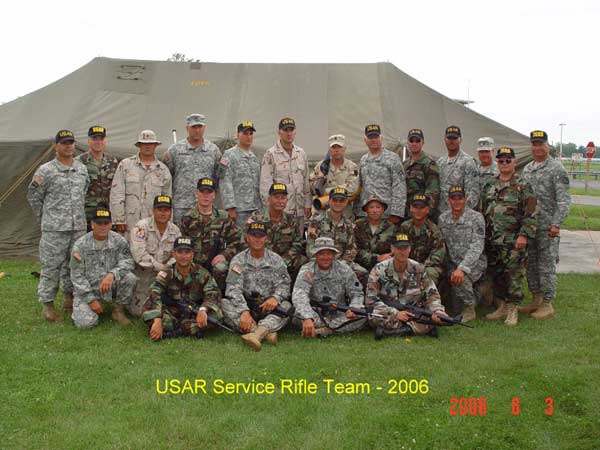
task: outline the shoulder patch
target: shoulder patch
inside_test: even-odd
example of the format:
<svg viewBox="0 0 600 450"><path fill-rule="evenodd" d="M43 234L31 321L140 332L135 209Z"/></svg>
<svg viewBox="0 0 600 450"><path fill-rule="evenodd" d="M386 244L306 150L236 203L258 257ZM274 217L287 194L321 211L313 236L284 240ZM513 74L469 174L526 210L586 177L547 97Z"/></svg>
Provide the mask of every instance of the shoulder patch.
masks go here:
<svg viewBox="0 0 600 450"><path fill-rule="evenodd" d="M32 182L35 187L40 186L42 184L42 180L40 176L38 175L34 175Z"/></svg>
<svg viewBox="0 0 600 450"><path fill-rule="evenodd" d="M237 264L235 264L231 266L231 270L239 275L242 273L242 267Z"/></svg>
<svg viewBox="0 0 600 450"><path fill-rule="evenodd" d="M163 279L161 280L166 280L167 276L168 275L166 271L160 271L159 273L158 271L157 277Z"/></svg>
<svg viewBox="0 0 600 450"><path fill-rule="evenodd" d="M144 240L145 234L144 229L142 228L137 227L136 226L135 231L134 241L138 242L142 242Z"/></svg>
<svg viewBox="0 0 600 450"><path fill-rule="evenodd" d="M79 262L81 262L81 255L80 253L76 251L77 252L73 252L72 255L75 260Z"/></svg>
<svg viewBox="0 0 600 450"><path fill-rule="evenodd" d="M314 281L312 272L307 271L306 273L305 271L305 277L307 281L311 284L314 282L312 281Z"/></svg>
<svg viewBox="0 0 600 450"><path fill-rule="evenodd" d="M220 164L226 167L229 165L229 158L227 157L222 157L220 161Z"/></svg>

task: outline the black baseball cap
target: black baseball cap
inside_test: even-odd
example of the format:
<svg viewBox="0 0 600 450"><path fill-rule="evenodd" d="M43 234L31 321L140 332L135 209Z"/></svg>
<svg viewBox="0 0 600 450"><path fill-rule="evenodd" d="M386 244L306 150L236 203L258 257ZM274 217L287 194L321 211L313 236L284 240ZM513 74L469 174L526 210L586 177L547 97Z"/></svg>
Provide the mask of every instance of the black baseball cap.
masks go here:
<svg viewBox="0 0 600 450"><path fill-rule="evenodd" d="M163 195L159 195L154 198L153 205L154 208L161 207L168 207L172 208L172 200L170 196Z"/></svg>
<svg viewBox="0 0 600 450"><path fill-rule="evenodd" d="M404 233L399 233L394 235L391 239L391 240L390 244L395 247L402 247L409 246L411 245L411 241L409 235Z"/></svg>
<svg viewBox="0 0 600 450"><path fill-rule="evenodd" d="M183 249L188 249L192 250L194 249L193 245L194 241L191 237L182 236L175 239L174 244L173 246L174 250Z"/></svg>
<svg viewBox="0 0 600 450"><path fill-rule="evenodd" d="M263 222L259 221L254 222L250 223L247 226L247 234L253 235L256 236L266 236L267 232L267 224Z"/></svg>
<svg viewBox="0 0 600 450"><path fill-rule="evenodd" d="M451 125L446 128L445 132L445 136L448 137L461 137L461 131L459 127L455 125Z"/></svg>
<svg viewBox="0 0 600 450"><path fill-rule="evenodd" d="M204 177L206 178L200 178L198 181L197 186L197 190L209 190L213 192L215 191L215 189L214 182L212 178Z"/></svg>
<svg viewBox="0 0 600 450"><path fill-rule="evenodd" d="M370 124L365 127L365 136L369 137L370 136L377 135L377 136L381 135L381 127L377 124Z"/></svg>
<svg viewBox="0 0 600 450"><path fill-rule="evenodd" d="M515 157L515 153L513 149L509 147L500 147L497 152L496 157L497 159L503 157L509 157L512 159L516 158Z"/></svg>
<svg viewBox="0 0 600 450"><path fill-rule="evenodd" d="M429 206L429 197L424 194L415 194L411 197L410 201L410 205L414 205Z"/></svg>
<svg viewBox="0 0 600 450"><path fill-rule="evenodd" d="M99 136L106 137L106 128L102 126L96 125L93 126L88 129L88 137Z"/></svg>
<svg viewBox="0 0 600 450"><path fill-rule="evenodd" d="M329 192L329 198L331 199L336 198L347 199L348 197L348 192L345 188L341 187L336 187Z"/></svg>
<svg viewBox="0 0 600 450"><path fill-rule="evenodd" d="M253 122L251 121L245 121L238 124L237 129L237 133L244 132L250 130L251 130L256 133L256 130Z"/></svg>
<svg viewBox="0 0 600 450"><path fill-rule="evenodd" d="M269 191L269 195L280 193L288 195L287 187L285 184L281 183L273 183L270 188Z"/></svg>
<svg viewBox="0 0 600 450"><path fill-rule="evenodd" d="M410 140L410 138L414 137L418 137L422 140L424 140L424 135L422 130L420 129L410 129L408 133L407 139Z"/></svg>
<svg viewBox="0 0 600 450"><path fill-rule="evenodd" d="M111 213L109 209L103 208L97 208L94 212L92 218L90 219L94 222L99 223L103 222L107 223L111 222Z"/></svg>
<svg viewBox="0 0 600 450"><path fill-rule="evenodd" d="M74 142L75 141L75 137L73 132L69 130L59 130L56 135L55 138L55 143L60 143L68 141Z"/></svg>
<svg viewBox="0 0 600 450"><path fill-rule="evenodd" d="M535 130L530 133L530 142L547 142L548 140L548 136L546 132L541 130Z"/></svg>
<svg viewBox="0 0 600 450"><path fill-rule="evenodd" d="M448 195L448 197L459 195L463 197L465 197L466 196L465 191L463 186L459 185L454 185L449 188Z"/></svg>
<svg viewBox="0 0 600 450"><path fill-rule="evenodd" d="M296 127L295 120L291 118L285 117L287 118L282 118L279 123L279 130L285 129L287 128L291 128L295 129Z"/></svg>

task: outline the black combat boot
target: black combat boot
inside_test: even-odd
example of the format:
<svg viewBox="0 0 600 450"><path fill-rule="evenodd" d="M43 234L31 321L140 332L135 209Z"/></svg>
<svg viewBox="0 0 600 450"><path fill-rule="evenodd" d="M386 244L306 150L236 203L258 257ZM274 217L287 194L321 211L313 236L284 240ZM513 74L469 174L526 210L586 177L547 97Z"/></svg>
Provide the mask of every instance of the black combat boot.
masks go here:
<svg viewBox="0 0 600 450"><path fill-rule="evenodd" d="M412 328L408 325L402 325L401 327L394 329L387 329L381 326L376 328L375 333L375 339L380 340L386 336L413 336L414 332Z"/></svg>

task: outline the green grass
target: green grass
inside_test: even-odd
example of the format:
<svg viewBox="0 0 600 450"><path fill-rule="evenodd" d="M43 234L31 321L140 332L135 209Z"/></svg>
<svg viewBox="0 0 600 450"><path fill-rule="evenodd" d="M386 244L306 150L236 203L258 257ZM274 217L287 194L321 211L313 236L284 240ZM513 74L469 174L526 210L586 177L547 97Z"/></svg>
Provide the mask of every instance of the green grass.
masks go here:
<svg viewBox="0 0 600 450"><path fill-rule="evenodd" d="M578 205L572 205L569 214L562 225L563 228L569 230L593 230L597 231L600 230L600 206Z"/></svg>
<svg viewBox="0 0 600 450"><path fill-rule="evenodd" d="M588 188L588 189L587 193L584 188L580 188L572 187L569 190L570 193L574 195L598 196L600 196L600 189Z"/></svg>
<svg viewBox="0 0 600 450"><path fill-rule="evenodd" d="M322 340L301 340L296 331L284 331L277 347L266 346L260 354L248 350L236 336L218 333L203 340L182 339L151 343L141 322L123 329L105 317L95 330L77 330L67 321L60 324L44 323L36 299L36 282L28 273L37 267L31 263L3 262L0 269L11 276L0 280L3 317L0 335L2 342L0 373L3 400L0 409L1 449L189 449L193 448L222 449L384 449L597 449L600 441L599 383L595 380L600 372L598 321L598 275L560 275L556 318L548 322L524 318L516 328L508 329L500 323L475 322L475 330L458 327L442 329L440 338L388 339L376 342L368 332ZM281 378L305 379L319 384L317 395L157 395L154 383L167 378L213 380L219 378L232 382L267 381L278 383ZM322 379L333 378L342 382L367 382L385 388L367 395L326 395ZM450 416L450 397L487 397L486 416ZM429 393L422 395L387 395L388 379L428 379ZM511 415L511 398L521 397L521 415ZM544 412L546 397L554 398L554 414L548 417Z"/></svg>

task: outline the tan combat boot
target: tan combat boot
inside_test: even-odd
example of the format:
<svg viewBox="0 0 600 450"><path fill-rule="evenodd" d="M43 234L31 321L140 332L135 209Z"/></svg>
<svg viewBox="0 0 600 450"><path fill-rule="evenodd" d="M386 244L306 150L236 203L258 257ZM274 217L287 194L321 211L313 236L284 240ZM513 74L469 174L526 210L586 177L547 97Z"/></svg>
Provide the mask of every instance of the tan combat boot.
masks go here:
<svg viewBox="0 0 600 450"><path fill-rule="evenodd" d="M499 300L498 306L496 310L493 312L486 315L485 318L488 320L498 320L502 319L506 317L508 312L506 302L503 300Z"/></svg>
<svg viewBox="0 0 600 450"><path fill-rule="evenodd" d="M111 316L112 320L113 320L121 325L130 325L131 323L127 317L126 317L124 309L124 305L120 304L115 304L113 308L112 314Z"/></svg>
<svg viewBox="0 0 600 450"><path fill-rule="evenodd" d="M541 293L537 293L532 295L532 300L530 304L523 306L519 306L518 308L518 312L526 314L530 314L534 312L541 306L543 302L543 298Z"/></svg>
<svg viewBox="0 0 600 450"><path fill-rule="evenodd" d="M552 318L554 316L555 312L550 300L543 300L541 306L534 312L530 316L535 319L540 320L544 320Z"/></svg>
<svg viewBox="0 0 600 450"><path fill-rule="evenodd" d="M462 318L461 322L465 323L476 319L476 314L475 307L474 305L470 305L465 307L465 308L462 312Z"/></svg>
<svg viewBox="0 0 600 450"><path fill-rule="evenodd" d="M266 327L258 326L254 331L243 335L241 337L242 340L255 351L261 351L261 342L269 333L269 331Z"/></svg>
<svg viewBox="0 0 600 450"><path fill-rule="evenodd" d="M324 338L329 336L334 333L333 332L330 328L326 327L322 327L320 328L316 328L315 331L316 337L319 337Z"/></svg>
<svg viewBox="0 0 600 450"><path fill-rule="evenodd" d="M277 332L271 332L267 334L264 340L271 345L276 345L278 341L278 336Z"/></svg>
<svg viewBox="0 0 600 450"><path fill-rule="evenodd" d="M73 294L71 293L65 293L64 295L63 310L66 312L72 312L73 310Z"/></svg>
<svg viewBox="0 0 600 450"><path fill-rule="evenodd" d="M54 303L53 302L49 302L47 303L43 303L43 317L48 321L53 322L57 322L62 321L62 318L55 309L54 307Z"/></svg>
<svg viewBox="0 0 600 450"><path fill-rule="evenodd" d="M518 323L518 311L516 303L512 302L508 303L505 303L506 307L507 314L504 323L507 326L512 327L517 325Z"/></svg>

